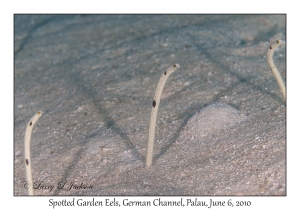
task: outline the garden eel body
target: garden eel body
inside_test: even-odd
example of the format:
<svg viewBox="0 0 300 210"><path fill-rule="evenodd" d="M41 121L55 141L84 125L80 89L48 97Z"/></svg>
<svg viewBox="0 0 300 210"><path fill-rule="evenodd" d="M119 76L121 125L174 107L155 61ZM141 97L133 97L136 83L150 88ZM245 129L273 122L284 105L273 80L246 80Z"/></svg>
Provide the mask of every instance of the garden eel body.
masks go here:
<svg viewBox="0 0 300 210"><path fill-rule="evenodd" d="M277 68L274 63L273 59L273 55L275 51L282 43L282 41L280 40L276 40L278 41L273 42L269 47L267 54L267 60L270 67L275 77L283 95L284 99L285 101L286 99L286 90L285 85L279 72Z"/></svg>
<svg viewBox="0 0 300 210"><path fill-rule="evenodd" d="M146 155L146 166L151 166L152 164L153 154L153 150L155 135L155 131L157 116L159 105L163 89L166 82L169 76L181 66L179 64L175 64L173 65L163 73L159 81L157 86L152 104L152 108L150 120L149 132L148 139Z"/></svg>
<svg viewBox="0 0 300 210"><path fill-rule="evenodd" d="M27 125L25 133L25 160L26 176L28 184L28 194L30 195L34 195L33 186L32 176L31 167L30 148L30 143L32 130L34 125L38 120L41 116L43 112L41 111L37 111L33 117L32 117Z"/></svg>

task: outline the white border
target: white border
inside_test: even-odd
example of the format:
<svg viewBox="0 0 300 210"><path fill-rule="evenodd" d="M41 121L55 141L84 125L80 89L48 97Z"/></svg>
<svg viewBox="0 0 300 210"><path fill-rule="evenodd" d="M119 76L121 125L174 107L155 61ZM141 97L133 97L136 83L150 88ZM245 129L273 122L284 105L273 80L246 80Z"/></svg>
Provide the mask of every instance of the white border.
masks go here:
<svg viewBox="0 0 300 210"><path fill-rule="evenodd" d="M299 145L300 139L297 134L297 128L299 131L299 98L300 94L299 83L299 76L300 69L298 65L299 57L299 13L296 9L299 5L286 2L266 1L259 1L255 0L243 2L239 0L231 1L162 1L157 0L143 1L132 1L128 0L124 1L81 1L79 5L76 1L29 1L10 1L4 0L1 4L1 39L1 73L0 80L2 101L1 108L1 132L5 133L1 137L2 144L1 157L1 206L11 208L11 206L20 208L29 207L32 209L40 209L49 205L49 199L72 199L72 197L37 197L39 198L17 197L13 197L13 98L13 14L18 13L128 13L203 13L240 13L287 13L287 19L287 121L287 145L288 149L287 154L287 197L215 197L212 199L221 200L227 200L231 198L234 200L251 200L252 206L246 209L279 209L299 206L299 199L297 195L300 187L299 182ZM154 197L135 197L139 200L154 199ZM169 200L176 199L179 197L168 197ZM140 209L140 207L130 207L130 209ZM117 199L123 200L124 197L117 197ZM206 200L211 197L200 197ZM81 197L87 200L91 197ZM104 199L108 197L102 197L98 199ZM82 207L76 207L76 209L82 209Z"/></svg>

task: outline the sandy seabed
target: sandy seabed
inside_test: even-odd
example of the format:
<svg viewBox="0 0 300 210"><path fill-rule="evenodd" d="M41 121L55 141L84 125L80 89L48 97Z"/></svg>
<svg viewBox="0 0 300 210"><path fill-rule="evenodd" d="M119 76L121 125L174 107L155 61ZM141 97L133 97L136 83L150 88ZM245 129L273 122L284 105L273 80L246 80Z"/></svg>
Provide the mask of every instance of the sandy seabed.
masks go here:
<svg viewBox="0 0 300 210"><path fill-rule="evenodd" d="M262 195L286 195L286 107L278 85L268 66L266 55L269 44L277 39L286 40L286 15L14 15L14 21L14 195L27 195L24 159L24 138L26 125L35 112L41 110L45 112L34 127L31 142L31 159L36 195ZM175 63L181 64L179 69L171 75L164 89L159 109L154 150L153 166L146 169L144 165L152 98L161 73ZM285 43L274 53L274 61L285 81L286 75L286 48Z"/></svg>

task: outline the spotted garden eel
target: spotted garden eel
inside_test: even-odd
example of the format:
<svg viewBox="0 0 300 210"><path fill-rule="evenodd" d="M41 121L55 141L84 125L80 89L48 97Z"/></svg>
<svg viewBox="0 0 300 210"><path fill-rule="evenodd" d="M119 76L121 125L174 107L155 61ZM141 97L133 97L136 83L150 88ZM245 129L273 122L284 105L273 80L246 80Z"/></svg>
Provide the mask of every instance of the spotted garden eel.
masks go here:
<svg viewBox="0 0 300 210"><path fill-rule="evenodd" d="M277 40L271 44L268 49L267 56L267 60L271 70L273 73L275 77L283 95L284 99L285 101L286 99L286 90L285 85L279 72L275 64L274 65L273 55L276 49L282 44L282 40Z"/></svg>
<svg viewBox="0 0 300 210"><path fill-rule="evenodd" d="M28 194L30 195L34 195L33 187L32 174L31 167L30 148L30 143L32 131L34 124L36 123L43 113L42 111L39 111L35 113L35 114L30 120L26 127L25 136L25 165L27 182Z"/></svg>
<svg viewBox="0 0 300 210"><path fill-rule="evenodd" d="M146 154L146 167L151 166L152 164L153 155L153 151L155 135L155 131L157 116L159 105L161 98L162 92L166 82L169 76L181 66L178 64L174 64L168 69L163 73L158 83L152 103L152 107L150 119L149 131L147 147Z"/></svg>

